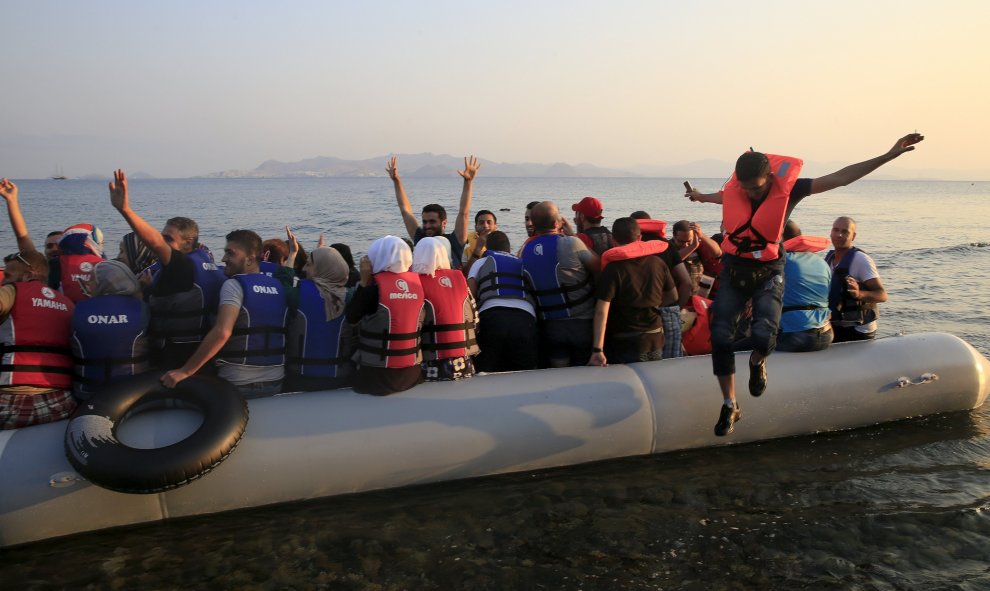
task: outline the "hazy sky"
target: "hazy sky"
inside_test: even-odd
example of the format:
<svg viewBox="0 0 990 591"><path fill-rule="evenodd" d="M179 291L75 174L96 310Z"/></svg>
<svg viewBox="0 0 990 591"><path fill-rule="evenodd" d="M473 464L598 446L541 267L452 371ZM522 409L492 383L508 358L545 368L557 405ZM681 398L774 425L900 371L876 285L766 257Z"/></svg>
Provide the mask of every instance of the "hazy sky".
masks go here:
<svg viewBox="0 0 990 591"><path fill-rule="evenodd" d="M252 168L268 159L291 161L321 155L360 159L394 152L473 153L495 161L569 162L624 167L645 163L674 164L704 159L732 160L745 146L827 162L854 162L883 152L899 136L917 129L928 137L919 149L895 163L897 170L960 171L963 178L990 179L987 139L990 135L990 2L913 1L745 2L490 1L484 2L58 2L5 0L0 11L0 126L0 175L18 178L48 176L59 163L69 176L109 171L118 166L163 177Z"/></svg>

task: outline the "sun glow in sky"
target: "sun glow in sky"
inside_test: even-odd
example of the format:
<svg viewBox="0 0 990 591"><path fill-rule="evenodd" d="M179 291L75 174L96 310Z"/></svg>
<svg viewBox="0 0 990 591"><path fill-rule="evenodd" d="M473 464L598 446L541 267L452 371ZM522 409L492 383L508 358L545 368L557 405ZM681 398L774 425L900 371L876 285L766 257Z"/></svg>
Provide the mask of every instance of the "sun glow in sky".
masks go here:
<svg viewBox="0 0 990 591"><path fill-rule="evenodd" d="M249 169L268 159L290 161L319 156L366 158L397 152L474 153L494 161L587 163L623 169L639 164L671 165L705 159L732 160L748 145L823 162L849 163L882 153L900 136L916 129L928 137L918 150L890 166L899 174L990 180L986 141L990 134L990 34L990 2L895 1L769 2L745 2L233 2L7 2L3 7L0 52L3 98L0 114L0 175L19 178L48 176L58 162L71 176L122 168L163 177L198 175L225 169Z"/></svg>

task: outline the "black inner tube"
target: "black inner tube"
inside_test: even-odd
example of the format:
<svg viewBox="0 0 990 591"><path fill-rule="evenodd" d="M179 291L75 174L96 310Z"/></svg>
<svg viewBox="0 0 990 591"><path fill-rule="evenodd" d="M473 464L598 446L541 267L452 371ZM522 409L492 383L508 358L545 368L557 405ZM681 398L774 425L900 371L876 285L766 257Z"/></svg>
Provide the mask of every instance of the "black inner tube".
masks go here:
<svg viewBox="0 0 990 591"><path fill-rule="evenodd" d="M155 493L179 487L201 477L225 459L239 442L248 421L247 403L230 383L218 378L193 376L183 381L174 389L165 388L160 382L161 373L151 372L116 382L100 393L80 404L70 419L65 436L65 450L68 460L81 475L97 485L116 491L130 493ZM197 409L205 416L202 425L188 437L165 447L149 449L132 448L120 442L116 434L121 422L139 410L162 406L174 406Z"/></svg>

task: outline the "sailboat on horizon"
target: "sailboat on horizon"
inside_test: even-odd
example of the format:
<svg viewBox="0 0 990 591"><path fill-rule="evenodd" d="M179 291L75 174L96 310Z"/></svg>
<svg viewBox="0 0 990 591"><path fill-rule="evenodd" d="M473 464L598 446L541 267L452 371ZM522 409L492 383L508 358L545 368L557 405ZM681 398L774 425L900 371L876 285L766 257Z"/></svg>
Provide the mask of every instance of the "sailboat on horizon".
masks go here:
<svg viewBox="0 0 990 591"><path fill-rule="evenodd" d="M55 173L56 174L51 177L52 180L67 180L67 178L69 178L64 175L60 166L56 164L56 169Z"/></svg>

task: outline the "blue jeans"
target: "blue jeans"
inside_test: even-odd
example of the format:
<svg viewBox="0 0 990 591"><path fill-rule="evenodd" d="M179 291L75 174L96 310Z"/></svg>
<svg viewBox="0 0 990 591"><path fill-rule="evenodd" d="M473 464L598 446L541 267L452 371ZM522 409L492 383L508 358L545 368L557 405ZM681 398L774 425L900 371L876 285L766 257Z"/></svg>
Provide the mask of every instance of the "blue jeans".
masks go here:
<svg viewBox="0 0 990 591"><path fill-rule="evenodd" d="M827 325L821 329L811 329L803 331L782 333L777 334L775 351L783 352L812 352L827 349L833 341L833 331ZM753 350L752 339L748 337L736 342L734 346L735 351Z"/></svg>
<svg viewBox="0 0 990 591"><path fill-rule="evenodd" d="M765 356L774 351L782 308L782 297L784 288L783 267L785 260L781 259L752 268L737 265L730 259L726 259L719 280L719 290L710 310L713 372L716 376L734 375L735 371L735 358L733 350L735 328L748 300L752 299L751 340L753 350Z"/></svg>

